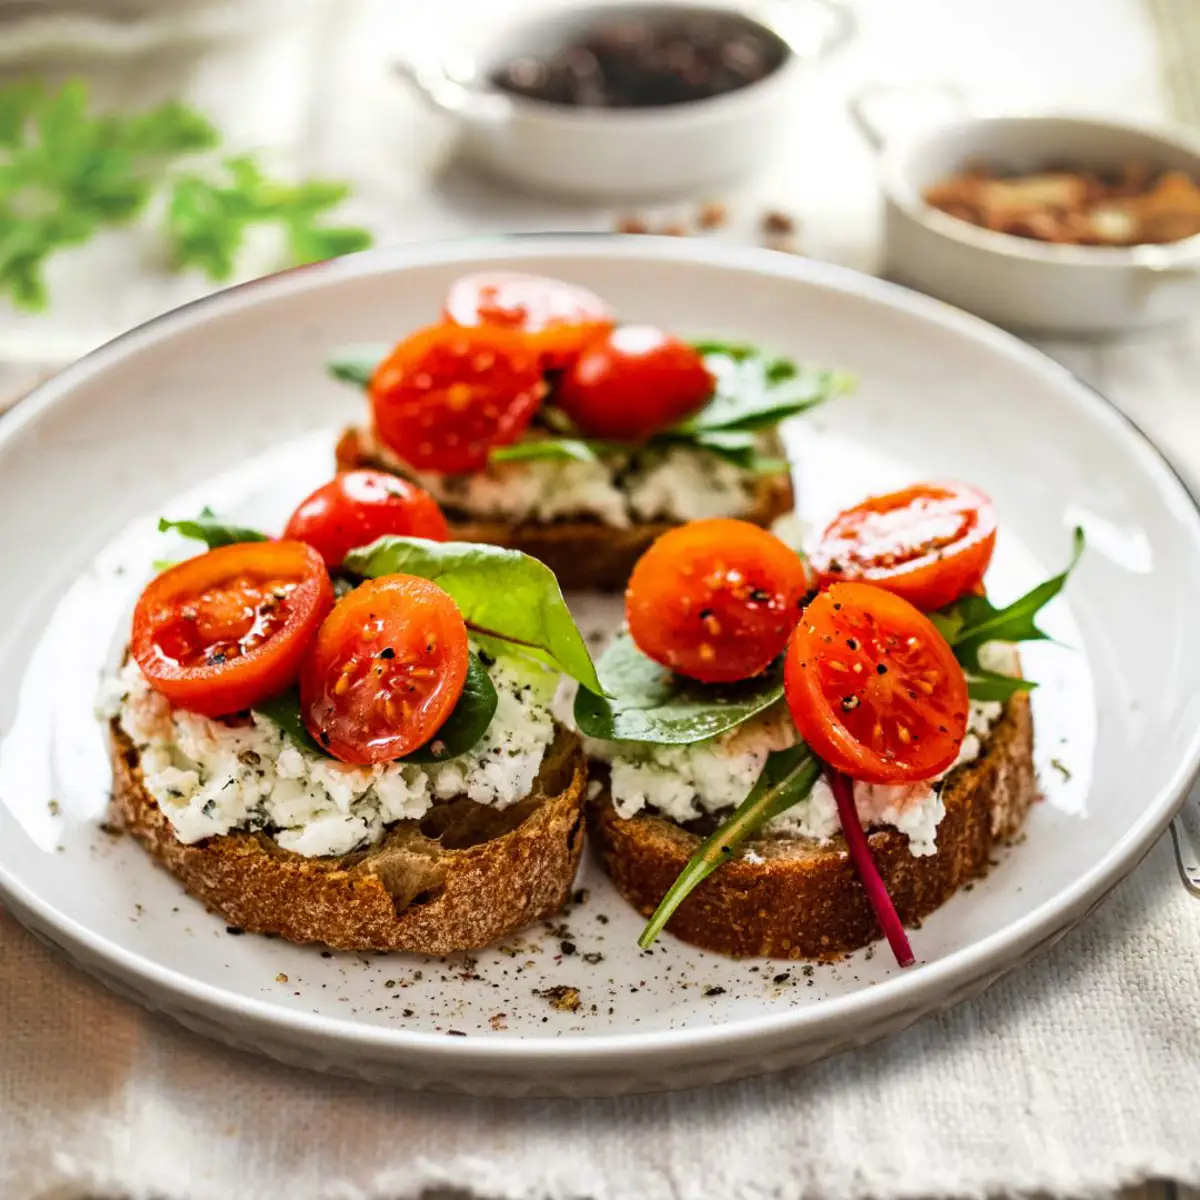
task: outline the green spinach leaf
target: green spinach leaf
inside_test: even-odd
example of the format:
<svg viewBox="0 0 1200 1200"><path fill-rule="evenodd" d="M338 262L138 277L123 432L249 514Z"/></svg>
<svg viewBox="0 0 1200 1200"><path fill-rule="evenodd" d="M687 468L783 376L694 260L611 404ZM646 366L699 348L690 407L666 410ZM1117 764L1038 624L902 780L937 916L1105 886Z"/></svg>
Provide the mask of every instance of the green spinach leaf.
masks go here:
<svg viewBox="0 0 1200 1200"><path fill-rule="evenodd" d="M518 551L489 545L457 542L442 543L415 538L383 537L369 546L351 551L343 568L361 577L372 578L400 572L416 575L435 581L456 601L469 628L520 647L545 654L554 665L592 691L601 689L588 649L568 609L555 576L543 563Z"/></svg>
<svg viewBox="0 0 1200 1200"><path fill-rule="evenodd" d="M498 697L489 675L476 654L471 652L468 661L468 669L463 691L451 713L431 740L397 761L420 763L434 763L448 761L469 751L480 741L490 724L498 703ZM313 752L330 757L309 733L301 715L298 691L293 688L255 706L255 711L273 721L294 741Z"/></svg>
<svg viewBox="0 0 1200 1200"><path fill-rule="evenodd" d="M721 865L729 861L739 846L756 833L769 821L808 797L823 768L821 762L802 741L792 748L770 754L756 782L747 797L721 825L701 843L654 912L639 938L638 945L645 950L650 946L674 913L691 892Z"/></svg>
<svg viewBox="0 0 1200 1200"><path fill-rule="evenodd" d="M376 368L391 350L387 344L373 343L348 346L337 351L327 363L328 373L337 380L365 389L369 386L372 377Z"/></svg>
<svg viewBox="0 0 1200 1200"><path fill-rule="evenodd" d="M598 461L597 444L581 438L561 437L517 442L513 444L492 449L489 454L489 462L506 462L540 460L556 460L592 462Z"/></svg>
<svg viewBox="0 0 1200 1200"><path fill-rule="evenodd" d="M605 740L680 745L706 740L737 726L778 701L783 694L783 668L781 660L760 678L727 685L701 684L670 672L643 654L627 634L621 634L599 661L598 672L603 695L581 690L576 697L574 713L578 729L587 736Z"/></svg>
<svg viewBox="0 0 1200 1200"><path fill-rule="evenodd" d="M210 549L241 543L267 541L269 537L260 531L218 520L210 508L205 507L197 518L186 520L171 520L161 517L157 526L160 532L175 531L187 538L202 541Z"/></svg>

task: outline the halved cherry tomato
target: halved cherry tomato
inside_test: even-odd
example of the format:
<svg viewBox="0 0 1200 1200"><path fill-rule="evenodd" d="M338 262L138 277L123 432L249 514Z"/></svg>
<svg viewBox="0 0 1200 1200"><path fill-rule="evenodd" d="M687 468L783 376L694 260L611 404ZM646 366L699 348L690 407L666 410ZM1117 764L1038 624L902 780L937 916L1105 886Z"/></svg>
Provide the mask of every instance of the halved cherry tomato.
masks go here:
<svg viewBox="0 0 1200 1200"><path fill-rule="evenodd" d="M321 626L303 667L300 685L301 708L308 731L331 754L346 763L367 764L399 758L426 743L447 719L463 691L468 665L467 633L462 615L449 594L427 579L397 574L369 581L342 597Z"/></svg>
<svg viewBox="0 0 1200 1200"><path fill-rule="evenodd" d="M823 584L848 579L875 584L905 598L924 611L936 611L966 593L982 591L982 580L992 557L996 534L996 518L991 500L977 489L957 482L930 482L872 498L840 514L826 530L812 560Z"/></svg>
<svg viewBox="0 0 1200 1200"><path fill-rule="evenodd" d="M333 602L332 585L324 563L314 548L294 540L237 544L215 549L165 570L145 588L135 608L130 652L153 687L178 706L213 718L244 710L290 686L299 675L303 656Z"/></svg>
<svg viewBox="0 0 1200 1200"><path fill-rule="evenodd" d="M621 326L592 342L563 375L554 398L586 435L622 441L641 441L681 420L703 406L712 394L714 381L695 348L651 326Z"/></svg>
<svg viewBox="0 0 1200 1200"><path fill-rule="evenodd" d="M807 572L800 557L773 534L746 522L730 519L695 521L666 533L651 546L633 568L626 594L626 615L631 638L646 655L675 672L707 683L741 681L761 672L782 653L808 588Z"/></svg>
<svg viewBox="0 0 1200 1200"><path fill-rule="evenodd" d="M931 779L954 763L964 738L968 716L968 690L962 668L933 624L909 602L881 588L855 583L835 583L807 605L788 646L785 670L786 699L797 729L813 751L831 766L857 780L875 783L910 782Z"/></svg>
<svg viewBox="0 0 1200 1200"><path fill-rule="evenodd" d="M367 545L384 535L409 536L445 542L449 537L449 528L438 504L429 493L414 484L389 473L371 470L356 470L343 473L315 491L299 505L288 521L284 538L305 542L318 550L330 568L339 567L351 549Z"/></svg>
<svg viewBox="0 0 1200 1200"><path fill-rule="evenodd" d="M376 370L370 386L375 426L383 442L412 467L447 473L466 473L484 468L491 448L509 444L520 438L547 392L538 353L518 334L488 326L470 330L447 324L422 329L398 344Z"/></svg>
<svg viewBox="0 0 1200 1200"><path fill-rule="evenodd" d="M546 367L557 368L564 366L580 352L588 342L612 328L614 322L610 309L599 297L585 288L547 277L517 272L496 271L464 276L451 285L443 306L443 314L448 321L462 327L494 326L522 333L543 357Z"/></svg>

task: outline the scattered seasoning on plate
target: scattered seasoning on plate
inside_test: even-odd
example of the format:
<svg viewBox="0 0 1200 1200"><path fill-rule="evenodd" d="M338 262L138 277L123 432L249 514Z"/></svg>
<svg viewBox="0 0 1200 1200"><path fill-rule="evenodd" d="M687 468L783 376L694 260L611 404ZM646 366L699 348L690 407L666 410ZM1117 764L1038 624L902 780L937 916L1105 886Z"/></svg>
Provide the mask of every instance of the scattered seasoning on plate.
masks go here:
<svg viewBox="0 0 1200 1200"><path fill-rule="evenodd" d="M780 67L789 53L786 44L766 27L737 14L692 12L681 15L624 15L600 21L547 54L518 55L501 64L491 75L491 83L501 91L546 103L574 107L623 109L666 106L704 100L733 92L762 80Z"/></svg>
<svg viewBox="0 0 1200 1200"><path fill-rule="evenodd" d="M534 994L548 1000L556 1010L573 1012L579 1008L581 1001L580 993L577 987L565 985L560 985L540 990L535 989Z"/></svg>

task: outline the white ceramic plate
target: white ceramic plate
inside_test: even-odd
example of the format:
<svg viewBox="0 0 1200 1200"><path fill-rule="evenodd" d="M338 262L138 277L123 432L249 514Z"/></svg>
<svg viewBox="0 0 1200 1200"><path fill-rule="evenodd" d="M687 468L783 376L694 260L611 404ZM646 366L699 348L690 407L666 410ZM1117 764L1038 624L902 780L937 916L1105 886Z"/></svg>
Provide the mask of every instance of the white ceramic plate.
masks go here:
<svg viewBox="0 0 1200 1200"><path fill-rule="evenodd" d="M1064 932L1138 862L1175 811L1200 757L1200 637L1193 606L1200 589L1200 521L1192 501L1153 448L1102 400L1048 359L976 319L869 278L791 257L669 241L558 236L400 248L279 276L173 313L118 340L65 372L0 422L0 731L0 891L20 918L106 982L195 1029L293 1063L414 1086L492 1093L604 1094L693 1085L800 1063L902 1028L922 1015L972 994ZM1047 799L1032 813L1025 842L1006 854L983 882L953 899L912 935L920 965L901 974L882 948L832 966L726 961L664 938L651 954L636 951L637 920L589 865L580 883L589 895L561 920L475 958L438 962L399 956L333 955L227 931L130 843L99 830L110 778L91 711L96 671L119 646L126 611L161 543L150 527L159 512L191 513L201 501L261 523L276 522L330 470L333 431L359 411L359 398L323 376L326 351L345 342L388 339L429 320L450 279L483 263L530 269L581 281L611 300L622 315L698 333L731 334L858 372L859 394L799 422L792 432L803 509L817 520L842 502L917 476L952 475L975 481L996 499L1003 527L992 582L1006 600L1064 563L1072 524L1084 524L1091 544L1065 599L1046 618L1062 645L1037 646L1026 658L1035 678L1039 765ZM578 987L582 1004L571 1013L536 993L560 985Z"/></svg>

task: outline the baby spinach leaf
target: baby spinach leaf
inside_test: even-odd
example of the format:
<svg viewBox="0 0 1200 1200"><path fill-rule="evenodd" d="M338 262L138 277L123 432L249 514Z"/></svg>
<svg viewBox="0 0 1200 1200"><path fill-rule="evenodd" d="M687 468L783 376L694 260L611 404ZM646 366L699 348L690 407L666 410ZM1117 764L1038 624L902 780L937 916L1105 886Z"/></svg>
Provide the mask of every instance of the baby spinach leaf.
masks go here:
<svg viewBox="0 0 1200 1200"><path fill-rule="evenodd" d="M505 462L539 460L561 460L587 462L595 462L598 458L596 444L580 438L563 437L524 441L492 449L489 454L489 462Z"/></svg>
<svg viewBox="0 0 1200 1200"><path fill-rule="evenodd" d="M469 751L480 741L490 724L498 703L498 697L489 675L476 654L470 653L463 691L450 715L429 742L403 757L400 761L425 764L448 761ZM292 688L255 706L255 711L277 724L289 738L311 751L331 758L309 733L301 715L298 691Z"/></svg>
<svg viewBox="0 0 1200 1200"><path fill-rule="evenodd" d="M756 782L747 797L717 829L703 841L665 895L639 937L638 945L645 950L652 944L676 910L698 885L724 863L730 861L736 849L769 821L808 797L823 768L822 764L805 743L799 742L796 746L770 754Z"/></svg>
<svg viewBox="0 0 1200 1200"><path fill-rule="evenodd" d="M498 704L498 696L489 674L476 654L472 652L468 660L468 669L463 691L450 715L429 742L406 755L402 761L418 763L436 763L450 760L471 750L482 738L491 722Z"/></svg>
<svg viewBox="0 0 1200 1200"><path fill-rule="evenodd" d="M160 532L175 531L187 538L202 541L211 549L234 544L270 540L260 531L218 520L210 508L205 507L197 518L186 520L171 520L161 517L157 526Z"/></svg>
<svg viewBox="0 0 1200 1200"><path fill-rule="evenodd" d="M490 545L455 542L436 542L418 538L382 537L369 546L353 550L344 563L344 569L369 579L395 573L407 573L433 580L456 601L469 628L523 648L542 652L563 672L579 681L587 690L600 691L600 684L587 647L568 609L555 576L543 563L518 551Z"/></svg>
<svg viewBox="0 0 1200 1200"><path fill-rule="evenodd" d="M390 349L389 345L378 343L348 346L335 352L327 364L328 373L335 379L365 389L369 384L376 368L387 355Z"/></svg>
<svg viewBox="0 0 1200 1200"><path fill-rule="evenodd" d="M1083 529L1074 529L1072 554L1066 570L1034 588L1001 610L997 608L984 596L964 596L948 607L932 615L932 619L968 672L980 674L979 649L988 641L1020 642L1046 639L1046 634L1035 624L1035 618L1042 608L1061 592L1086 547Z"/></svg>
<svg viewBox="0 0 1200 1200"><path fill-rule="evenodd" d="M604 695L581 691L576 696L574 715L578 729L587 736L605 740L680 745L706 740L737 726L778 701L783 694L783 671L782 660L757 679L723 685L702 684L675 674L644 655L627 634L620 635L599 661L598 672Z"/></svg>
<svg viewBox="0 0 1200 1200"><path fill-rule="evenodd" d="M1031 691L1037 686L1036 682L1017 676L1009 676L981 669L974 669L966 671L969 698L974 701L996 701L1005 702L1019 692Z"/></svg>
<svg viewBox="0 0 1200 1200"><path fill-rule="evenodd" d="M789 359L769 358L758 351L735 358L725 351L706 354L705 363L716 379L713 397L703 409L673 428L672 432L687 435L715 431L756 432L774 427L783 421L851 390L854 384L853 377L845 372L821 369L808 364L796 364Z"/></svg>

